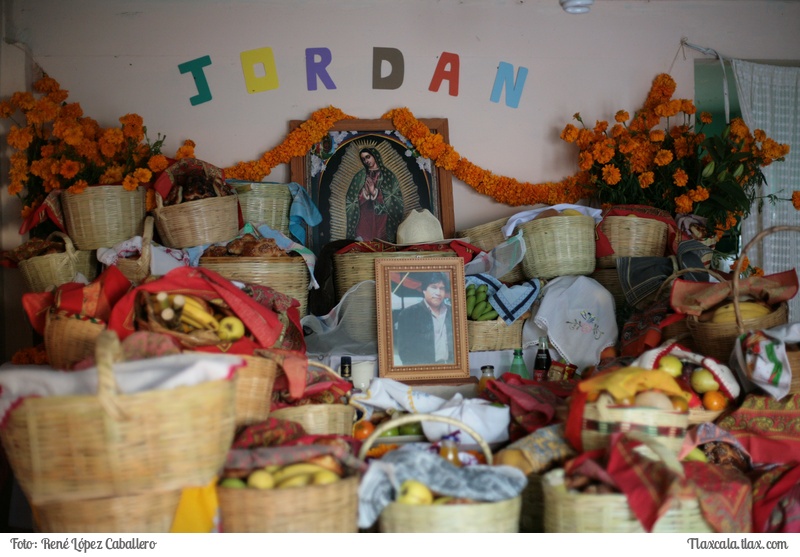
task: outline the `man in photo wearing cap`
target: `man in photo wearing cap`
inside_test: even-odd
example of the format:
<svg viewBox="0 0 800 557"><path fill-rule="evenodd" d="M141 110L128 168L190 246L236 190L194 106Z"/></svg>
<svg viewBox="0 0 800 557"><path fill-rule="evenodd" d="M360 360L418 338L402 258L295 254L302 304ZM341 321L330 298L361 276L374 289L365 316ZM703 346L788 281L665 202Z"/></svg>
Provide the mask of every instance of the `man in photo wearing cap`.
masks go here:
<svg viewBox="0 0 800 557"><path fill-rule="evenodd" d="M402 365L425 365L454 363L454 346L452 312L446 300L451 285L448 277L444 272L416 273L413 278L419 280L423 297L422 301L404 309L398 314L394 326L395 355L399 357Z"/></svg>

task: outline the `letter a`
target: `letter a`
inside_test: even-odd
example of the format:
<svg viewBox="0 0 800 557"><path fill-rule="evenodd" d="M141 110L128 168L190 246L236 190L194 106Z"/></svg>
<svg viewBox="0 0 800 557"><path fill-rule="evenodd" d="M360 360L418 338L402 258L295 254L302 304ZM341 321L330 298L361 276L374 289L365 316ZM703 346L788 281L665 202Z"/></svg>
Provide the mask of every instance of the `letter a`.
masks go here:
<svg viewBox="0 0 800 557"><path fill-rule="evenodd" d="M372 88L388 90L397 89L402 85L404 77L404 59L401 51L395 48L373 47L373 72ZM391 68L390 73L384 77L381 76L381 68L384 61L388 62Z"/></svg>
<svg viewBox="0 0 800 557"><path fill-rule="evenodd" d="M329 66L332 60L331 51L327 48L308 48L306 51L306 61L307 87L309 91L313 91L317 90L316 76L320 79L327 89L335 90L336 86L326 70L327 66ZM318 61L315 59L319 57Z"/></svg>
<svg viewBox="0 0 800 557"><path fill-rule="evenodd" d="M276 66L272 49L267 47L246 51L240 53L240 60L245 80L247 91L251 94L279 88L279 84ZM263 75L259 76L255 70L256 66L263 68Z"/></svg>
<svg viewBox="0 0 800 557"><path fill-rule="evenodd" d="M528 68L520 67L518 71L516 84L514 78L513 66L505 62L500 62L490 99L493 102L498 103L504 84L506 87L506 105L513 108L518 108L521 95L528 72Z"/></svg>
<svg viewBox="0 0 800 557"><path fill-rule="evenodd" d="M446 79L449 81L449 90L448 92L450 96L458 96L460 64L460 60L458 55L453 53L442 52L438 63L429 87L429 91L437 92L441 86L442 81ZM444 68L449 65L449 71Z"/></svg>
<svg viewBox="0 0 800 557"><path fill-rule="evenodd" d="M211 65L211 57L207 55L178 65L181 74L187 73L191 73L195 83L198 93L190 98L191 105L194 106L213 100L208 83L203 71L203 67Z"/></svg>

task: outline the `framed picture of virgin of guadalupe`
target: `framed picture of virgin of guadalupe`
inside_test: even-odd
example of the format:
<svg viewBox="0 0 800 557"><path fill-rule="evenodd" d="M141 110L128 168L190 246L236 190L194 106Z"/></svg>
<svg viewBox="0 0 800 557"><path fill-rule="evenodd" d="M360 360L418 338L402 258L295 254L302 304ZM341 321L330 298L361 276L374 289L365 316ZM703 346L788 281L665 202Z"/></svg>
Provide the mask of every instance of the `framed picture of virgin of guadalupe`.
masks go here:
<svg viewBox="0 0 800 557"><path fill-rule="evenodd" d="M397 131L391 120L340 120L304 157L295 157L290 163L290 180L304 186L322 215L322 222L307 231L307 247L318 254L323 246L331 241L347 239L369 241L378 239L396 243L397 226L414 209L427 209L440 221L445 239L454 236L454 222L451 175L448 171L436 167L433 161L421 156L410 141ZM432 132L441 134L449 142L447 119L420 119ZM294 119L290 124L290 131L304 123Z"/></svg>

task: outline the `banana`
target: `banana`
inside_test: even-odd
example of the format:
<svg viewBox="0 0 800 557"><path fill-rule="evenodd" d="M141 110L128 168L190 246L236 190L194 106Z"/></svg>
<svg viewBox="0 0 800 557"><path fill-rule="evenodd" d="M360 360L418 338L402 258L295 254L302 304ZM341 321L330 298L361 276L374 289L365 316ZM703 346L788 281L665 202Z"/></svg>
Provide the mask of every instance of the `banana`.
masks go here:
<svg viewBox="0 0 800 557"><path fill-rule="evenodd" d="M470 316L473 320L477 320L479 316L485 312L487 307L491 307L486 300L482 300L484 301L477 302L474 307L472 313L471 311Z"/></svg>
<svg viewBox="0 0 800 557"><path fill-rule="evenodd" d="M323 470L315 473L311 475L312 479L311 483L315 485L326 485L337 482L342 478L334 472L330 470Z"/></svg>
<svg viewBox="0 0 800 557"><path fill-rule="evenodd" d="M739 303L740 309L740 313L742 320L752 319L765 316L773 311L768 305L758 302L744 301ZM719 323L732 322L736 319L734 306L732 302L721 306L715 310L711 319L711 323Z"/></svg>
<svg viewBox="0 0 800 557"><path fill-rule="evenodd" d="M205 311L190 303L187 298L186 304L181 312L180 318L182 322L186 323L196 328L205 329L209 329L213 331L218 331L220 326L218 321L213 314Z"/></svg>
<svg viewBox="0 0 800 557"><path fill-rule="evenodd" d="M490 309L486 311L477 318L478 321L494 320L499 316L498 312L489 306Z"/></svg>
<svg viewBox="0 0 800 557"><path fill-rule="evenodd" d="M328 469L315 463L301 462L287 465L273 473L277 485L293 476L304 475L310 476L313 473Z"/></svg>
<svg viewBox="0 0 800 557"><path fill-rule="evenodd" d="M477 287L475 283L470 283L466 288L466 294L475 293L476 293L477 289Z"/></svg>
<svg viewBox="0 0 800 557"><path fill-rule="evenodd" d="M467 315L471 315L472 311L474 308L476 301L476 297L474 294L470 294L468 293L466 297L466 307Z"/></svg>
<svg viewBox="0 0 800 557"><path fill-rule="evenodd" d="M313 474L307 473L291 476L281 481L276 483L275 487L279 489L289 488L296 487L301 487L309 485L313 479Z"/></svg>

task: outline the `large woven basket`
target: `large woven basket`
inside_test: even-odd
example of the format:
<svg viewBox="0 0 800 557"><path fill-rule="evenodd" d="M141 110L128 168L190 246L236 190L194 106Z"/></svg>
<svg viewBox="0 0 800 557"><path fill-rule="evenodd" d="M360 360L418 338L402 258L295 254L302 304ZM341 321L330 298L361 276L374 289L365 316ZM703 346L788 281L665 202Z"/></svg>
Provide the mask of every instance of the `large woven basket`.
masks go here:
<svg viewBox="0 0 800 557"><path fill-rule="evenodd" d="M249 190L239 194L239 199L244 221L257 225L266 224L271 228L279 231L289 238L289 220L292 201L292 195L288 185L284 184L264 182L266 183L248 182Z"/></svg>
<svg viewBox="0 0 800 557"><path fill-rule="evenodd" d="M411 505L399 503L391 503L384 508L379 519L380 532L389 533L518 533L522 498L519 496L501 501L453 505ZM374 443L389 429L411 423L422 421L435 421L448 424L471 436L478 444L484 454L488 465L492 465L492 451L480 434L463 422L446 416L416 413L406 415L381 423L364 442L359 452L359 458L363 460Z"/></svg>
<svg viewBox="0 0 800 557"><path fill-rule="evenodd" d="M593 217L582 215L578 216L557 216L534 219L521 225L526 245L526 252L522 263L525 276L530 279L535 278L548 279L564 275L590 275L595 269L596 264L595 235L595 222Z"/></svg>
<svg viewBox="0 0 800 557"><path fill-rule="evenodd" d="M8 416L0 437L14 473L30 503L36 505L62 501L81 500L174 490L186 487L207 485L222 467L234 436L234 383L228 380L206 381L195 385L127 394L119 394L114 375L114 361L120 353L120 343L114 331L105 331L97 339L96 359L98 374L98 394L25 398Z"/></svg>
<svg viewBox="0 0 800 557"><path fill-rule="evenodd" d="M611 268L616 267L616 258L621 257L642 257L651 256L662 257L665 252L669 227L665 223L656 219L631 216L605 216L600 224L600 228L605 234L614 250L614 254L597 258L597 266L601 268Z"/></svg>
<svg viewBox="0 0 800 557"><path fill-rule="evenodd" d="M59 237L65 244L65 252L38 256L20 262L18 266L22 274L24 284L26 292L43 292L52 286L57 286L74 280L77 273L81 273L91 282L97 275L97 261L94 250L76 250L72 241L67 235L60 232L54 232L47 237L48 242Z"/></svg>
<svg viewBox="0 0 800 557"><path fill-rule="evenodd" d="M110 247L142 233L146 213L145 204L145 190L142 186L130 192L120 185L96 185L76 194L65 191L60 196L67 233L79 250L95 250L102 247Z"/></svg>
<svg viewBox="0 0 800 557"><path fill-rule="evenodd" d="M271 359L257 356L242 356L247 366L237 371L235 398L235 422L237 426L246 425L265 421L269 416L274 382L278 372L278 365L276 361Z"/></svg>
<svg viewBox="0 0 800 557"><path fill-rule="evenodd" d="M334 271L334 279L337 301L341 299L352 286L367 280L375 280L375 260L390 258L406 258L449 257L458 257L457 253L453 251L400 251L398 252L351 252L333 255Z"/></svg>
<svg viewBox="0 0 800 557"><path fill-rule="evenodd" d="M221 532L232 533L357 533L359 475L351 475L331 484L266 490L217 487L221 521Z"/></svg>
<svg viewBox="0 0 800 557"><path fill-rule="evenodd" d="M199 266L215 271L227 279L253 283L270 287L282 293L297 299L300 304L299 311L301 317L306 314L308 302L308 288L310 280L309 270L303 258L298 256L276 257L255 257L232 256L228 257L200 257Z"/></svg>
<svg viewBox="0 0 800 557"><path fill-rule="evenodd" d="M152 254L152 243L154 227L154 220L152 216L148 215L145 220L142 238L142 243L141 252L138 258L119 258L115 264L119 269L131 282L135 286L140 284L150 275Z"/></svg>
<svg viewBox="0 0 800 557"><path fill-rule="evenodd" d="M767 329L788 323L788 306L785 302L781 303L770 313L761 317L749 319L742 319L740 308L740 281L741 265L749 250L765 237L774 233L784 231L793 231L800 232L800 226L775 226L761 231L744 247L732 271L732 299L736 318L734 322L720 323L713 323L709 321L702 321L696 316L687 316L686 323L689 331L702 354L713 357L726 364L729 362L736 339L742 334L750 331Z"/></svg>
<svg viewBox="0 0 800 557"><path fill-rule="evenodd" d="M156 227L163 245L173 248L184 248L229 241L237 235L239 229L238 212L238 196L232 195L201 199L164 207L162 197L156 192L156 207L153 212Z"/></svg>
<svg viewBox="0 0 800 557"><path fill-rule="evenodd" d="M502 318L490 321L479 321L467 320L467 332L469 347L469 351L481 351L510 350L522 347L522 331L525 320L531 314L527 313L508 326Z"/></svg>
<svg viewBox="0 0 800 557"><path fill-rule="evenodd" d="M169 490L171 491L152 492L124 496L52 502L34 506L33 512L38 530L43 533L170 533L170 531L181 496L181 490Z"/></svg>
<svg viewBox="0 0 800 557"><path fill-rule="evenodd" d="M792 376L789 393L792 394L800 393L800 350L787 350L787 356Z"/></svg>
<svg viewBox="0 0 800 557"><path fill-rule="evenodd" d="M69 316L51 311L46 316L44 335L45 348L51 367L58 369L69 369L75 364L94 353L97 336L107 328L104 323L93 320L82 319L75 316Z"/></svg>
<svg viewBox="0 0 800 557"><path fill-rule="evenodd" d="M307 404L296 406L286 407L272 411L270 417L299 423L308 434L328 435L332 434L345 435L352 435L353 425L356 415L355 407L344 404Z"/></svg>
<svg viewBox="0 0 800 557"><path fill-rule="evenodd" d="M544 527L546 533L643 533L646 531L630 509L627 498L624 494L588 494L570 491L564 486L564 468L558 468L546 473L543 478L543 490L545 503L544 514ZM670 502L668 510L656 523L653 529L653 533L710 533L714 531L703 516L697 497L688 498L676 497ZM683 469L673 452L648 441L647 446L672 470L683 476Z"/></svg>
<svg viewBox="0 0 800 557"><path fill-rule="evenodd" d="M471 244L487 252L491 250L506 241L502 228L507 222L509 218L505 217L494 221L456 232L456 237L465 239ZM511 268L513 269L501 277L500 280L507 283L513 283L522 282L525 278L521 262Z"/></svg>

